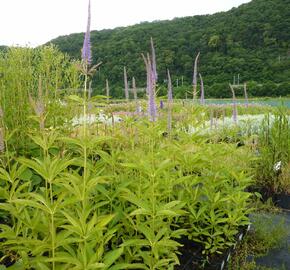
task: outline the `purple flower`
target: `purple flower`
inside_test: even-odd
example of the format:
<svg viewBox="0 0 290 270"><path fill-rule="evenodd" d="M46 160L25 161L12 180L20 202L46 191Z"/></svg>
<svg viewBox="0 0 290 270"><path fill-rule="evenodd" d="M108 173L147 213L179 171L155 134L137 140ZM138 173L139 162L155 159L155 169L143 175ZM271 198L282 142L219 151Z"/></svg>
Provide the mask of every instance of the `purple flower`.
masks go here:
<svg viewBox="0 0 290 270"><path fill-rule="evenodd" d="M213 120L214 116L213 114L214 114L212 110L210 110L210 129L212 130L213 129L214 119Z"/></svg>
<svg viewBox="0 0 290 270"><path fill-rule="evenodd" d="M237 113L238 115L237 109L237 105L236 101L235 92L233 87L230 83L229 85L232 92L233 100L233 121L236 125L237 123Z"/></svg>
<svg viewBox="0 0 290 270"><path fill-rule="evenodd" d="M147 78L146 91L146 95L149 96L149 88L151 77L151 72L149 73L148 74L147 67L146 65ZM148 61L146 60L145 60L146 62Z"/></svg>
<svg viewBox="0 0 290 270"><path fill-rule="evenodd" d="M5 151L5 147L4 134L4 128L0 128L0 153L3 153Z"/></svg>
<svg viewBox="0 0 290 270"><path fill-rule="evenodd" d="M157 69L156 64L156 57L154 45L152 37L151 38L151 47L152 59L151 64L152 62L152 74L154 83L156 84L156 83L158 79Z"/></svg>
<svg viewBox="0 0 290 270"><path fill-rule="evenodd" d="M164 107L164 105L163 100L160 100L160 109L163 109Z"/></svg>
<svg viewBox="0 0 290 270"><path fill-rule="evenodd" d="M88 9L88 15L87 28L84 39L82 51L82 60L88 65L90 65L92 60L91 59L92 55L91 52L90 35L90 31L91 17L91 13L90 0L89 0Z"/></svg>
<svg viewBox="0 0 290 270"><path fill-rule="evenodd" d="M137 91L135 78L133 76L132 81L132 86L133 94L136 105L136 111L139 115L139 107L138 100Z"/></svg>
<svg viewBox="0 0 290 270"><path fill-rule="evenodd" d="M196 57L195 59L194 68L193 79L192 83L193 87L193 98L195 101L196 96L197 92L196 94L197 88L197 67L199 56L200 56L200 52L199 52Z"/></svg>
<svg viewBox="0 0 290 270"><path fill-rule="evenodd" d="M167 70L167 75L168 79L167 77L168 83L168 102L170 102L170 104L173 100L172 85L170 73L168 69Z"/></svg>
<svg viewBox="0 0 290 270"><path fill-rule="evenodd" d="M214 124L216 130L218 126L218 120L217 115L214 119Z"/></svg>
<svg viewBox="0 0 290 270"><path fill-rule="evenodd" d="M107 102L109 99L110 93L109 82L107 78L106 81L106 90Z"/></svg>
<svg viewBox="0 0 290 270"><path fill-rule="evenodd" d="M249 104L248 103L247 87L247 85L248 84L244 83L244 92L246 105L247 108Z"/></svg>
<svg viewBox="0 0 290 270"><path fill-rule="evenodd" d="M124 84L125 90L124 88L125 92L125 97L128 102L129 99L129 92L128 83L127 76L126 67L124 67Z"/></svg>
<svg viewBox="0 0 290 270"><path fill-rule="evenodd" d="M134 100L137 101L137 91L135 78L133 76L132 81L132 88L133 92Z"/></svg>
<svg viewBox="0 0 290 270"><path fill-rule="evenodd" d="M149 53L148 55L147 53L147 60L143 54L142 55L143 59L145 63L147 74L147 80L148 98L148 112L150 119L150 121L156 121L157 115L157 109L155 101L155 85L154 76L152 70L152 66Z"/></svg>
<svg viewBox="0 0 290 270"><path fill-rule="evenodd" d="M199 74L201 86L200 85L201 89L201 93L200 102L203 106L205 104L204 91L204 87L203 80L201 74Z"/></svg>
<svg viewBox="0 0 290 270"><path fill-rule="evenodd" d="M43 104L42 100L36 100L35 105L35 112L37 116L42 116L44 114L45 108L44 104Z"/></svg>
<svg viewBox="0 0 290 270"><path fill-rule="evenodd" d="M171 134L172 124L172 109L173 95L171 78L169 70L167 68L168 91L168 119L167 124L168 134Z"/></svg>

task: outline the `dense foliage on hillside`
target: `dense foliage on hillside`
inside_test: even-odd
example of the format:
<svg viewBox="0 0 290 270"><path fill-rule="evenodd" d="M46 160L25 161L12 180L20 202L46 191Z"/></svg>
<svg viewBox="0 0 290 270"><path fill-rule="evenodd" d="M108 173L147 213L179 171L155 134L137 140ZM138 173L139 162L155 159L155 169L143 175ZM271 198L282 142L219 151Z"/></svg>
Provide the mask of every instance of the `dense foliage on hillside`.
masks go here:
<svg viewBox="0 0 290 270"><path fill-rule="evenodd" d="M198 16L179 18L169 21L158 21L150 23L146 22L134 26L118 28L112 30L92 31L91 36L93 51L93 58L94 64L102 60L100 71L94 80L94 85L100 89L105 86L105 79L109 79L114 97L122 95L123 75L123 67L126 66L129 78L135 76L138 86L145 86L145 69L141 54L149 50L150 37L153 37L156 48L159 82L161 87L166 77L166 69L169 68L176 83L185 85L179 88L177 96L184 97L186 91L191 91L189 87L191 83L194 57L199 51L201 52L199 72L203 75L207 96L225 97L231 95L227 84L233 81L234 76L239 77L239 83L251 81L249 90L250 95L257 96L286 95L290 93L290 0L253 0L252 2L242 5L227 12L223 12L212 15ZM74 57L79 59L83 40L83 33L68 35L50 41L63 51Z"/></svg>

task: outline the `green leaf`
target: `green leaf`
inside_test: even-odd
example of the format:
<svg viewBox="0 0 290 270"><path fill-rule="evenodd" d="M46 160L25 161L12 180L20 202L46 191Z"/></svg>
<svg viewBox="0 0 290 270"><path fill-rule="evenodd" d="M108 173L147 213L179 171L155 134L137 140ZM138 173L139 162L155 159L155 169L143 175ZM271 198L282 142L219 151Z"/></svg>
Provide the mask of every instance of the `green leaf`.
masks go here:
<svg viewBox="0 0 290 270"><path fill-rule="evenodd" d="M218 202L218 201L220 197L220 192L217 192L214 198L214 201L215 203Z"/></svg>
<svg viewBox="0 0 290 270"><path fill-rule="evenodd" d="M123 252L123 247L119 248L115 250L109 252L105 255L104 259L104 263L106 268L110 267L122 254Z"/></svg>
<svg viewBox="0 0 290 270"><path fill-rule="evenodd" d="M137 229L142 233L143 233L146 238L151 242L149 243L153 243L154 241L154 232L155 231L151 230L151 228L145 225L141 224L139 224L138 226L137 224Z"/></svg>
<svg viewBox="0 0 290 270"><path fill-rule="evenodd" d="M173 240L161 240L159 241L158 241L156 245L160 247L161 246L163 246L175 248L181 246L183 246L177 242Z"/></svg>
<svg viewBox="0 0 290 270"><path fill-rule="evenodd" d="M44 205L34 201L26 199L13 199L15 200L10 200L11 203L15 203L23 206L29 206L31 207L40 209L50 214L51 214L51 209L46 205ZM41 196L37 194L30 194L34 196L36 195Z"/></svg>
<svg viewBox="0 0 290 270"><path fill-rule="evenodd" d="M150 242L148 240L138 239L132 239L128 240L121 244L123 245L120 245L125 247L128 246L150 246Z"/></svg>
<svg viewBox="0 0 290 270"><path fill-rule="evenodd" d="M4 180L8 182L12 182L10 175L7 171L2 168L0 168L0 179Z"/></svg>
<svg viewBox="0 0 290 270"><path fill-rule="evenodd" d="M31 181L34 186L37 185L39 185L43 180L39 175L35 174L33 174L31 178Z"/></svg>
<svg viewBox="0 0 290 270"><path fill-rule="evenodd" d="M140 199L136 196L130 192L126 192L126 194L122 195L123 198L139 207L139 208L146 209L148 211L150 211L150 208L148 204L141 199Z"/></svg>
<svg viewBox="0 0 290 270"><path fill-rule="evenodd" d="M119 263L115 265L110 268L110 270L114 270L129 269L135 269L133 270L140 269L146 269L146 270L149 268L145 265L140 263L141 264L135 263L131 264L127 263Z"/></svg>
<svg viewBox="0 0 290 270"><path fill-rule="evenodd" d="M107 96L103 95L97 95L93 96L90 100L91 101L96 101L104 99L107 99Z"/></svg>
<svg viewBox="0 0 290 270"><path fill-rule="evenodd" d="M262 195L260 193L256 192L254 192L254 194L258 199L262 199Z"/></svg>
<svg viewBox="0 0 290 270"><path fill-rule="evenodd" d="M61 211L66 218L69 222L79 234L80 235L82 235L82 226L80 221L76 218L70 215L70 214L65 211Z"/></svg>
<svg viewBox="0 0 290 270"><path fill-rule="evenodd" d="M115 215L113 214L111 215L107 215L99 217L98 216L97 222L97 226L102 228L104 227L113 219Z"/></svg>
<svg viewBox="0 0 290 270"><path fill-rule="evenodd" d="M175 211L169 210L159 210L161 211L157 211L156 215L159 216L172 216L170 217L178 216L178 215Z"/></svg>
<svg viewBox="0 0 290 270"><path fill-rule="evenodd" d="M83 98L80 97L76 95L71 95L67 97L69 100L74 101L80 104L82 104L84 102Z"/></svg>
<svg viewBox="0 0 290 270"><path fill-rule="evenodd" d="M104 263L92 263L94 264L90 264L88 268L89 269L100 269L100 268L104 269L105 265Z"/></svg>
<svg viewBox="0 0 290 270"><path fill-rule="evenodd" d="M33 174L31 170L28 168L26 168L21 174L19 177L19 179L26 181L28 181L32 178Z"/></svg>
<svg viewBox="0 0 290 270"><path fill-rule="evenodd" d="M149 211L145 209L137 209L133 211L130 213L130 216L143 215L149 215L153 214Z"/></svg>

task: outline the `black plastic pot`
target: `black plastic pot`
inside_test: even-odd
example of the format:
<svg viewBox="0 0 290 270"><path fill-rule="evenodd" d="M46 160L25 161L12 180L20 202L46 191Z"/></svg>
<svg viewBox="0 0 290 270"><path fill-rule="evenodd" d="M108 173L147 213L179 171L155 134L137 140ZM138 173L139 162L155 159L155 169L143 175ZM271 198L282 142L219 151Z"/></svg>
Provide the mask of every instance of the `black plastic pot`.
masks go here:
<svg viewBox="0 0 290 270"><path fill-rule="evenodd" d="M285 209L290 210L290 194L286 194L280 193L282 194L276 194L274 198L276 205L281 208Z"/></svg>
<svg viewBox="0 0 290 270"><path fill-rule="evenodd" d="M247 260L248 262L255 261L258 268L277 269L285 269L290 270L290 258L289 254L290 238L290 231L285 237L283 241L286 241L280 248L276 248L269 251L266 255L256 258L250 255ZM273 220L274 225L283 222L285 227L288 228L290 227L290 211L286 210L278 213L255 213L255 216L260 216L268 218Z"/></svg>
<svg viewBox="0 0 290 270"><path fill-rule="evenodd" d="M217 262L213 262L208 265L205 269L208 270L225 270L227 266L227 264L229 260L231 255L231 251L230 250L226 252L225 252Z"/></svg>
<svg viewBox="0 0 290 270"><path fill-rule="evenodd" d="M183 245L179 250L180 254L179 256L180 265L175 267L175 270L201 270L199 269L208 270L223 270L227 269L228 263L235 247L226 249L224 253L222 254L211 257L209 262L203 267L202 266L203 261L204 257L202 254L203 246L200 244L188 239L187 237L183 237L183 238L176 240ZM250 225L248 226L243 226L240 230L236 237L237 245L241 241L249 229Z"/></svg>
<svg viewBox="0 0 290 270"><path fill-rule="evenodd" d="M256 193L256 192L260 194L261 196L262 201L265 202L270 198L274 197L273 196L273 192L268 188L266 187L262 187L252 186L248 188L247 187L247 191L252 193Z"/></svg>
<svg viewBox="0 0 290 270"><path fill-rule="evenodd" d="M225 270L231 255L231 252L226 252L228 253L223 254L218 257L214 259L209 263L207 263L203 268L202 263L202 259L195 257L188 258L187 261L182 260L182 257L179 257L180 261L180 265L175 267L175 270L221 270Z"/></svg>
<svg viewBox="0 0 290 270"><path fill-rule="evenodd" d="M176 239L179 243L183 245L183 246L178 249L179 253L181 254L177 257L179 257L180 265L176 266L174 270L185 270L198 269L199 265L202 260L202 246L194 241L190 240L185 236L180 239Z"/></svg>

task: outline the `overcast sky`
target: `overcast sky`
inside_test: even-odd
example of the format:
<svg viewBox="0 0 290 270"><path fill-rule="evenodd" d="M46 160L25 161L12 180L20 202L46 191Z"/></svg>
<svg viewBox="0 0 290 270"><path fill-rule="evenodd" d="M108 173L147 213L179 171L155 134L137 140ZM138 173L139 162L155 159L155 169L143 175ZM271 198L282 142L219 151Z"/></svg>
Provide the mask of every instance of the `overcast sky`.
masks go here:
<svg viewBox="0 0 290 270"><path fill-rule="evenodd" d="M18 45L37 46L61 35L67 35L71 33L84 32L86 28L87 6L88 0L0 0L0 45ZM144 21L148 21L170 19L177 17L189 16L203 14L210 14L221 11L226 11L243 3L250 2L250 0L101 0L91 0L92 12L92 17L91 30L98 30L130 25Z"/></svg>

